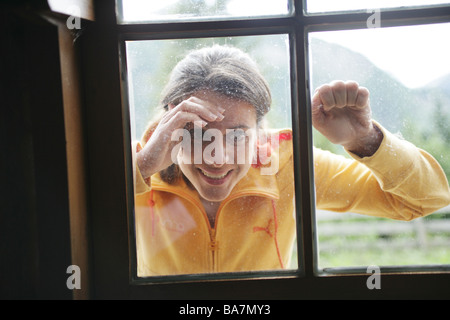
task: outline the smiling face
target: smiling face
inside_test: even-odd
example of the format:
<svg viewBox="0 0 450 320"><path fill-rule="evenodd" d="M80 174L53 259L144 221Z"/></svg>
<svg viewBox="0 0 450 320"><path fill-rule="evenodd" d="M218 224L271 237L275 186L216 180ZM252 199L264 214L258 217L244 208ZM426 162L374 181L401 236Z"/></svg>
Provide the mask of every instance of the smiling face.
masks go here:
<svg viewBox="0 0 450 320"><path fill-rule="evenodd" d="M223 95L208 91L195 94L194 95L212 106L225 108L223 121L209 122L203 129L201 147L202 161L194 158L196 150L194 144L200 142L192 140L192 152L186 154L180 153L178 157L178 165L183 173L197 190L203 200L218 202L224 200L230 193L233 188L247 173L251 165L252 154L256 137L255 133L257 125L256 109L246 102L230 98Z"/></svg>

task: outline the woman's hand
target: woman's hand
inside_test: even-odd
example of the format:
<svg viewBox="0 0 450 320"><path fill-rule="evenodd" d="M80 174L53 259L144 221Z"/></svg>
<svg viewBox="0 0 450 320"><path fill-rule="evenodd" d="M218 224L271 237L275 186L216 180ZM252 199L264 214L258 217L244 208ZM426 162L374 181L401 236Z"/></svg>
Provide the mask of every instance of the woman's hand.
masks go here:
<svg viewBox="0 0 450 320"><path fill-rule="evenodd" d="M225 109L218 107L212 106L193 95L176 106L168 104L169 110L165 112L150 138L141 151L137 153L137 164L141 173L144 178L150 177L151 175L167 168L173 163L171 155L173 149L180 141L172 141L172 133L179 129L184 129L189 123L198 123L203 127L209 122L216 121L220 121L224 118L223 113Z"/></svg>
<svg viewBox="0 0 450 320"><path fill-rule="evenodd" d="M315 128L333 143L342 145L346 149L361 157L371 156L376 152L383 138L383 133L372 123L371 111L369 103L369 91L365 88L359 86L356 82L352 81L345 82L341 81L336 81L323 85L316 90L312 99L312 122Z"/></svg>

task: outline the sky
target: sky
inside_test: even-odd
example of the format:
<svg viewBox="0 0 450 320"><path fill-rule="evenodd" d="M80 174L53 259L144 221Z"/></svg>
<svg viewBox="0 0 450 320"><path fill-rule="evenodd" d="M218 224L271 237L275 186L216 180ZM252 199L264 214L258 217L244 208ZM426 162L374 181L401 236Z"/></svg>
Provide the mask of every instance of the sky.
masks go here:
<svg viewBox="0 0 450 320"><path fill-rule="evenodd" d="M404 27L363 29L359 30L315 33L311 36L317 37L323 40L339 44L364 55L380 68L388 72L408 87L413 88L419 87L450 73L450 44L448 40L450 33L450 23L444 24ZM309 12L321 12L328 11L362 9L366 8L395 7L410 5L450 3L450 1L439 0L311 0L307 4ZM287 13L286 2L277 0L230 0L227 10L231 14L240 16L253 15L263 15L281 13ZM180 0L151 1L145 0L124 0L124 18L132 21L137 20L144 20L149 13L160 10ZM215 0L206 0L207 4L214 5ZM383 17L381 12L380 17L381 26ZM372 14L368 12L368 17Z"/></svg>
<svg viewBox="0 0 450 320"><path fill-rule="evenodd" d="M338 0L309 0L307 2L308 12L326 12L344 10L351 10L371 8L389 8L406 6L429 5L441 4L450 2L447 0Z"/></svg>
<svg viewBox="0 0 450 320"><path fill-rule="evenodd" d="M311 35L326 41L339 44L364 55L380 68L388 72L408 87L413 88L420 87L450 73L450 44L448 40L450 33L450 23L440 24L405 27L380 28L330 32L317 32Z"/></svg>

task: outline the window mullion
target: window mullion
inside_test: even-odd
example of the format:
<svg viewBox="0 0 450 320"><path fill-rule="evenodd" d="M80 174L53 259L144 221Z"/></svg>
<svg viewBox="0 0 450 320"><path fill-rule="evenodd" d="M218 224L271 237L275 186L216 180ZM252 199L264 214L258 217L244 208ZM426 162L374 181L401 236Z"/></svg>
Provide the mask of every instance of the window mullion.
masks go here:
<svg viewBox="0 0 450 320"><path fill-rule="evenodd" d="M294 156L294 160L297 165L296 178L296 189L298 193L297 198L299 202L297 205L300 212L298 228L299 240L299 253L299 266L303 266L303 271L306 276L313 276L315 268L314 235L314 193L312 151L312 128L309 104L309 90L306 43L306 37L303 10L303 0L294 0L295 8L295 16L296 20L293 38L293 49L292 53L294 78L293 76L293 104L298 107L293 109L294 129L294 133L299 147Z"/></svg>

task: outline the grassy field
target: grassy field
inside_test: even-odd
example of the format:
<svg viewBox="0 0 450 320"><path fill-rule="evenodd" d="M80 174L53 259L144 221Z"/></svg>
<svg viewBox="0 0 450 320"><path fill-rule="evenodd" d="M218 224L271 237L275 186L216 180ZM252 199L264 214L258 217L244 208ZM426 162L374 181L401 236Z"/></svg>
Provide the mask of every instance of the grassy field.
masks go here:
<svg viewBox="0 0 450 320"><path fill-rule="evenodd" d="M405 248L391 247L388 242L383 248L370 246L369 242L366 248L348 249L345 244L334 250L326 250L320 251L319 258L319 265L321 268L328 267L343 267L360 266L375 265L384 266L407 265L423 265L446 264L450 264L450 250L449 246L434 246L428 249L416 248Z"/></svg>
<svg viewBox="0 0 450 320"><path fill-rule="evenodd" d="M370 218L350 214L346 215L332 214L318 219L317 223L319 239L319 267L345 267L375 265L382 266L450 264L450 213L442 212L410 222L391 221L386 219Z"/></svg>

